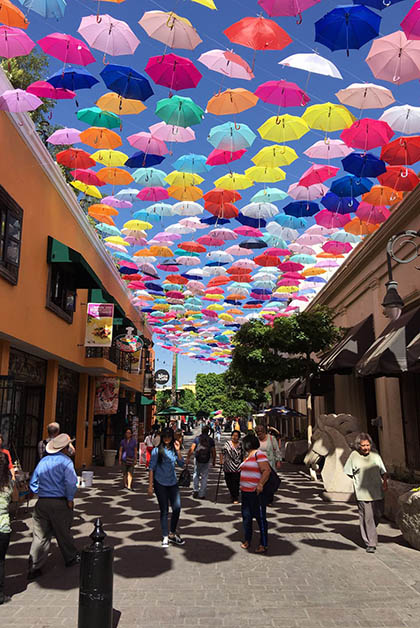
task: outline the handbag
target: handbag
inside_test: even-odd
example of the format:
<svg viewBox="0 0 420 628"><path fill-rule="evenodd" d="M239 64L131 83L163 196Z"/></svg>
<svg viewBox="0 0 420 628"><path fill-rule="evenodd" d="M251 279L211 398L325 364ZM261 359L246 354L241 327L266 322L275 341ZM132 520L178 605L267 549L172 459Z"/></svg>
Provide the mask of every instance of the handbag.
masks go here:
<svg viewBox="0 0 420 628"><path fill-rule="evenodd" d="M181 473L178 480L178 486L187 488L190 486L191 482L191 474L188 468L185 468Z"/></svg>
<svg viewBox="0 0 420 628"><path fill-rule="evenodd" d="M270 465L270 474L268 479L266 483L264 484L263 489L261 494L263 499L266 503L270 503L273 499L275 493L280 486L281 482L280 478L277 473L273 470ZM255 458L258 463L257 453L255 453Z"/></svg>

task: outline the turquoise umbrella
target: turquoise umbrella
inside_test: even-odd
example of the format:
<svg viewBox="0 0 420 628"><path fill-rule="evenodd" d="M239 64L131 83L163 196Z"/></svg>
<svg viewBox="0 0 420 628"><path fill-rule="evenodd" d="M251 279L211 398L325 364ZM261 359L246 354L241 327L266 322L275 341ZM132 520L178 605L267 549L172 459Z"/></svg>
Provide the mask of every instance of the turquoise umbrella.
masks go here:
<svg viewBox="0 0 420 628"><path fill-rule="evenodd" d="M104 223L99 223L95 225L95 229L107 235L120 236L121 234L120 230L115 226L106 224Z"/></svg>
<svg viewBox="0 0 420 628"><path fill-rule="evenodd" d="M109 128L107 129L119 128L121 124L121 120L116 114L101 110L98 106L93 106L89 108L81 109L77 112L77 118L81 121L91 126L95 126Z"/></svg>
<svg viewBox="0 0 420 628"><path fill-rule="evenodd" d="M132 175L135 181L140 185L147 187L166 187L165 177L167 176L165 172L155 168L151 167L149 168L139 168L134 171Z"/></svg>
<svg viewBox="0 0 420 628"><path fill-rule="evenodd" d="M22 5L27 9L32 10L40 15L45 18L54 18L58 20L63 17L65 12L66 4L65 0L19 0Z"/></svg>
<svg viewBox="0 0 420 628"><path fill-rule="evenodd" d="M298 254L291 256L289 261L294 262L301 264L314 264L317 262L317 258L313 256L309 255L301 254Z"/></svg>
<svg viewBox="0 0 420 628"><path fill-rule="evenodd" d="M161 216L158 214L152 214L143 209L137 211L133 213L133 219L139 220L143 220L147 222L158 222L161 220Z"/></svg>
<svg viewBox="0 0 420 628"><path fill-rule="evenodd" d="M260 190L250 198L252 202L265 202L272 203L278 201L283 200L287 198L288 194L282 190L278 188L265 188L264 190Z"/></svg>
<svg viewBox="0 0 420 628"><path fill-rule="evenodd" d="M167 124L184 127L185 128L192 125L199 124L204 116L204 110L193 102L192 98L175 95L170 98L166 98L159 100L156 106L155 114Z"/></svg>
<svg viewBox="0 0 420 628"><path fill-rule="evenodd" d="M183 155L176 160L173 165L174 169L178 171L194 174L208 173L212 168L206 164L207 157L203 155L196 154L192 154Z"/></svg>
<svg viewBox="0 0 420 628"><path fill-rule="evenodd" d="M233 122L227 122L223 124L213 127L210 131L208 137L208 141L216 148L220 150L236 151L237 150L249 148L256 138L255 133L245 124L240 124Z"/></svg>

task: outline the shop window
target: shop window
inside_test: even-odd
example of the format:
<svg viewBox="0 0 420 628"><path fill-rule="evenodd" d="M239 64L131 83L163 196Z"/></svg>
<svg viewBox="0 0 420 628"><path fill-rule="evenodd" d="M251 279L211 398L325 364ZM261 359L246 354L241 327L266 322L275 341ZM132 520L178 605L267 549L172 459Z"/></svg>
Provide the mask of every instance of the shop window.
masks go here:
<svg viewBox="0 0 420 628"><path fill-rule="evenodd" d="M15 285L17 284L20 259L21 237L22 229L23 211L20 207L10 196L2 186L0 186L0 276Z"/></svg>
<svg viewBox="0 0 420 628"><path fill-rule="evenodd" d="M72 324L76 301L76 294L75 279L73 274L61 269L58 264L50 264L46 307L68 322Z"/></svg>

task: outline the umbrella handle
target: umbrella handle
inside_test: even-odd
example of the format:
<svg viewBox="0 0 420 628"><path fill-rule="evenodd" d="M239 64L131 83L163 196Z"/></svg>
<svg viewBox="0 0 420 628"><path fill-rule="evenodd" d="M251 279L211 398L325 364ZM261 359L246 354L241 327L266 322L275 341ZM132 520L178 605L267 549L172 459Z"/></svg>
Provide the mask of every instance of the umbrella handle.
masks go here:
<svg viewBox="0 0 420 628"><path fill-rule="evenodd" d="M103 65L108 65L109 63L110 62L106 60L106 52L103 57Z"/></svg>
<svg viewBox="0 0 420 628"><path fill-rule="evenodd" d="M387 7L391 6L392 2L391 0L383 0L383 4L386 8Z"/></svg>
<svg viewBox="0 0 420 628"><path fill-rule="evenodd" d="M408 176L408 170L406 166L404 173L402 170L400 174L401 178L407 178Z"/></svg>
<svg viewBox="0 0 420 628"><path fill-rule="evenodd" d="M298 13L298 19L296 20L296 24L298 25L302 24L302 20L303 21L301 13Z"/></svg>
<svg viewBox="0 0 420 628"><path fill-rule="evenodd" d="M396 83L400 80L401 77L396 75L394 75L392 81Z"/></svg>

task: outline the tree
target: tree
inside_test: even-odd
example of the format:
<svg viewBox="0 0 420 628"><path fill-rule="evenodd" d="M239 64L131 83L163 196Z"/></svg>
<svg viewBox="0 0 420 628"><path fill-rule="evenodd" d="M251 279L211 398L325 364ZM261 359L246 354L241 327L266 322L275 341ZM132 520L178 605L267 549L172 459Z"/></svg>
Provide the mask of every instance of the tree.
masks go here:
<svg viewBox="0 0 420 628"><path fill-rule="evenodd" d="M182 389L177 392L177 400L176 405L185 410L188 414L196 415L198 408L196 397L193 391L189 389ZM171 398L171 389L159 390L156 397L157 413L168 408L172 405Z"/></svg>
<svg viewBox="0 0 420 628"><path fill-rule="evenodd" d="M156 409L157 413L168 408L170 406L171 392L170 390L158 390L156 396Z"/></svg>
<svg viewBox="0 0 420 628"><path fill-rule="evenodd" d="M223 410L223 415L227 418L245 418L250 414L251 408L248 402L248 398L244 395L245 389L235 385L226 378L224 373L220 374L210 373L208 374L197 374L196 379L196 393L198 408L198 413L208 417L213 412L217 410ZM249 395L250 399L253 396Z"/></svg>

